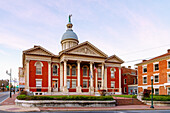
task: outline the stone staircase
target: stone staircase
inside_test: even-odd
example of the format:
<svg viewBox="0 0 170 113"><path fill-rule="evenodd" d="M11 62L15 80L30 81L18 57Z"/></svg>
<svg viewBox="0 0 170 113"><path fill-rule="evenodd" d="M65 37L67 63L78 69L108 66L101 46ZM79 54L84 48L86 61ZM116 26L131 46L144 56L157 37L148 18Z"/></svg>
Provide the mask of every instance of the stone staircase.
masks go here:
<svg viewBox="0 0 170 113"><path fill-rule="evenodd" d="M144 103L139 100L135 98L120 98L116 97L118 98L113 98L115 99L118 106L121 105L146 105Z"/></svg>

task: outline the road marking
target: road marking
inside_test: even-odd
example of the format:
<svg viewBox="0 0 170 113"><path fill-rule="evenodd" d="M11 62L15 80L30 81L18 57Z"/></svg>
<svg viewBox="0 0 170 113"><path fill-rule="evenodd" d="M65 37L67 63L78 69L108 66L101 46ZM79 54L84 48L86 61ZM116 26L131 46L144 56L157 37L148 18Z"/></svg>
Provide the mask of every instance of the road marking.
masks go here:
<svg viewBox="0 0 170 113"><path fill-rule="evenodd" d="M9 96L6 97L8 98L6 98L0 102L0 104L9 98Z"/></svg>

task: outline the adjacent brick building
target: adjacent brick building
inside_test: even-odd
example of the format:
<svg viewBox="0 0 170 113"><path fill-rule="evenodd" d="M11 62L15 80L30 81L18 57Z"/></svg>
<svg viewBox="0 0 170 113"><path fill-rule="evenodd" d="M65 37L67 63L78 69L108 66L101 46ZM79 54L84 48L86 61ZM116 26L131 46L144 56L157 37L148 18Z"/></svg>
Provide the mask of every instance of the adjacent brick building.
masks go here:
<svg viewBox="0 0 170 113"><path fill-rule="evenodd" d="M167 53L164 54L157 57L153 58L149 60L143 60L143 62L136 64L138 67L138 89L139 93L143 92L144 89L151 89L151 76L153 76L153 82L154 94L165 95L170 95L170 48Z"/></svg>
<svg viewBox="0 0 170 113"><path fill-rule="evenodd" d="M131 69L131 66L127 66L129 67L127 68L123 66L121 70L122 72L121 71L122 75L121 79L122 77L121 84L122 90L122 94L137 94L138 90L137 92L137 70L135 69Z"/></svg>

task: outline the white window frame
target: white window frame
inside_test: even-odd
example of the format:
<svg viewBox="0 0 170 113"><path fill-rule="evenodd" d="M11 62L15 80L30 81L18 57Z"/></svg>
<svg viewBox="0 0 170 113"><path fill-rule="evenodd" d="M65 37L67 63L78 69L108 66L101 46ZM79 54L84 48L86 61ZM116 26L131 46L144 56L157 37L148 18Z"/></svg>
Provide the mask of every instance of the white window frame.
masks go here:
<svg viewBox="0 0 170 113"><path fill-rule="evenodd" d="M52 75L54 76L58 76L58 71L59 65L57 64L53 64L52 67ZM57 74L55 74L53 73L54 67L55 66L57 66Z"/></svg>
<svg viewBox="0 0 170 113"><path fill-rule="evenodd" d="M83 83L85 82L87 83L86 86L87 87L84 87L84 83L83 86L83 88L89 88L88 87L88 80L83 80Z"/></svg>
<svg viewBox="0 0 170 113"><path fill-rule="evenodd" d="M170 87L167 87L167 94L168 96L168 91L170 95Z"/></svg>
<svg viewBox="0 0 170 113"><path fill-rule="evenodd" d="M153 67L154 71L159 71L159 62L155 62L154 64L153 62ZM158 64L158 70L155 70L155 65Z"/></svg>
<svg viewBox="0 0 170 113"><path fill-rule="evenodd" d="M89 71L88 66L87 67L86 65L82 67L83 75L83 77L87 77L88 75L88 69ZM86 75L84 75L84 69L86 66L87 70Z"/></svg>
<svg viewBox="0 0 170 113"><path fill-rule="evenodd" d="M170 69L169 65L170 59L168 60L167 61L167 69Z"/></svg>
<svg viewBox="0 0 170 113"><path fill-rule="evenodd" d="M36 75L42 75L42 72L43 63L39 61L37 61L37 62L36 61L34 65L36 68ZM41 72L41 73L37 73L37 63L39 63L40 63L41 67L40 66L41 70L40 68Z"/></svg>
<svg viewBox="0 0 170 113"><path fill-rule="evenodd" d="M124 93L127 93L127 89L128 88L124 87ZM125 91L125 89L126 89L126 90Z"/></svg>
<svg viewBox="0 0 170 113"><path fill-rule="evenodd" d="M127 84L127 79L125 77L124 82L124 84Z"/></svg>
<svg viewBox="0 0 170 113"><path fill-rule="evenodd" d="M77 84L77 83L76 79L72 79L72 88L76 88ZM73 80L75 82L74 86L76 87L73 87Z"/></svg>
<svg viewBox="0 0 170 113"><path fill-rule="evenodd" d="M170 72L167 72L167 83L170 83Z"/></svg>
<svg viewBox="0 0 170 113"><path fill-rule="evenodd" d="M154 75L154 83L159 83L159 73L157 73L152 75ZM155 82L155 76L158 76L158 82Z"/></svg>
<svg viewBox="0 0 170 113"><path fill-rule="evenodd" d="M110 70L111 76L111 78L115 78L115 72L116 72L115 68L111 68ZM114 76L112 76L113 73Z"/></svg>
<svg viewBox="0 0 170 113"><path fill-rule="evenodd" d="M136 78L133 79L134 84L136 84Z"/></svg>
<svg viewBox="0 0 170 113"><path fill-rule="evenodd" d="M72 76L76 76L77 70L76 65L73 65L71 71L72 69ZM73 75L73 67L75 67L75 75Z"/></svg>
<svg viewBox="0 0 170 113"><path fill-rule="evenodd" d="M42 88L42 79L36 79L36 88ZM37 85L37 82L40 82L40 85Z"/></svg>
<svg viewBox="0 0 170 113"><path fill-rule="evenodd" d="M68 77L69 76L70 76L70 72L71 66L69 65L67 65L67 73L66 71ZM69 68L69 75L68 73L68 66Z"/></svg>
<svg viewBox="0 0 170 113"><path fill-rule="evenodd" d="M158 89L158 96L159 94L159 88L155 88L154 91L155 96L156 94L156 89Z"/></svg>
<svg viewBox="0 0 170 113"><path fill-rule="evenodd" d="M148 70L147 70L147 65L144 65L142 66L142 71L143 73L147 73ZM144 68L146 68L147 71L146 72L144 72Z"/></svg>
<svg viewBox="0 0 170 113"><path fill-rule="evenodd" d="M111 81L111 87L111 88L115 88L115 81ZM114 85L114 87L112 87L113 83Z"/></svg>
<svg viewBox="0 0 170 113"><path fill-rule="evenodd" d="M147 84L147 75L145 75L143 76L142 77L143 84ZM144 83L144 79L146 76L146 83Z"/></svg>
<svg viewBox="0 0 170 113"><path fill-rule="evenodd" d="M101 67L99 67L98 70L98 78L99 78L103 77L101 75Z"/></svg>

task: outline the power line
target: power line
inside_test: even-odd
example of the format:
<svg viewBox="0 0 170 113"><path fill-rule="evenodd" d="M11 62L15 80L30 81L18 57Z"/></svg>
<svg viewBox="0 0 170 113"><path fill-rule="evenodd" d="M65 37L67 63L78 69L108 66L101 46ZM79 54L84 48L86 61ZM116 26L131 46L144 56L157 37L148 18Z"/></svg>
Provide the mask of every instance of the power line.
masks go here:
<svg viewBox="0 0 170 113"><path fill-rule="evenodd" d="M138 60L127 61L123 63L135 62L140 60L144 60L142 59L136 59ZM143 58L146 59L150 59L154 57L149 57L147 58Z"/></svg>
<svg viewBox="0 0 170 113"><path fill-rule="evenodd" d="M127 55L133 53L137 53L150 50L162 47L169 46L170 44L166 44L168 45L164 45L151 48L141 50L132 52L126 53L121 55Z"/></svg>

